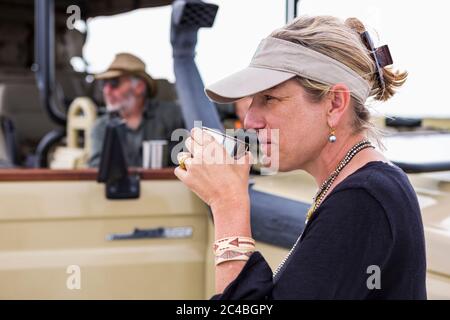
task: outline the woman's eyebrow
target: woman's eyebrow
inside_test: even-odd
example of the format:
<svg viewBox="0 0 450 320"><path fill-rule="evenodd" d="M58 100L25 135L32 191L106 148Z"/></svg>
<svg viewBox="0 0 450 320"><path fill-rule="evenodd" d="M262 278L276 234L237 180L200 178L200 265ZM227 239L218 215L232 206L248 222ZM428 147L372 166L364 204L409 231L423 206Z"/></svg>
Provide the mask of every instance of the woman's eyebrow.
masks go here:
<svg viewBox="0 0 450 320"><path fill-rule="evenodd" d="M261 92L261 94L265 94L270 95L279 96L279 94L276 89L276 87L272 88L270 88L265 90Z"/></svg>
<svg viewBox="0 0 450 320"><path fill-rule="evenodd" d="M284 94L281 92L285 90L280 90L280 87L284 84L282 83L267 89L261 92L262 94L266 94L273 95L281 97L288 97L289 95Z"/></svg>
<svg viewBox="0 0 450 320"><path fill-rule="evenodd" d="M272 88L262 91L261 94L266 95L273 96L274 98L281 99L285 99L290 97L289 95L283 94L275 89L277 88L275 87L273 88Z"/></svg>

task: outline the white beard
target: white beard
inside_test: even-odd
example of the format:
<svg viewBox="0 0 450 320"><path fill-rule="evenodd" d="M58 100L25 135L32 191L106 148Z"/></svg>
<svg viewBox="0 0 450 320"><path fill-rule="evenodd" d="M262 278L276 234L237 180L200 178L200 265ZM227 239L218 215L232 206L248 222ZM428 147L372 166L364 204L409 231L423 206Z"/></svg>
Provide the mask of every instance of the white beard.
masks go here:
<svg viewBox="0 0 450 320"><path fill-rule="evenodd" d="M136 98L133 94L129 94L121 101L113 104L106 101L106 106L107 112L122 112L126 114L127 113L135 106L136 102Z"/></svg>
<svg viewBox="0 0 450 320"><path fill-rule="evenodd" d="M129 94L126 98L124 98L120 104L120 111L125 113L126 114L130 112L134 107L136 104L136 98L133 94Z"/></svg>
<svg viewBox="0 0 450 320"><path fill-rule="evenodd" d="M107 103L106 106L107 111L109 112L113 112L120 111L121 107L121 105L119 104L113 104Z"/></svg>

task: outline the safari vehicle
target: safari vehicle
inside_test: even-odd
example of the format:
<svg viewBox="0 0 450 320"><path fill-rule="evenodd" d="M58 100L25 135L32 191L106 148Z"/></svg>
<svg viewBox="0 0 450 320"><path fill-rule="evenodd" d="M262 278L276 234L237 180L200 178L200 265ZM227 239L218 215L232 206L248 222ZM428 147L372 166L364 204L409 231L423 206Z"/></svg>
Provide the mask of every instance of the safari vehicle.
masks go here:
<svg viewBox="0 0 450 320"><path fill-rule="evenodd" d="M0 0L1 23L0 44L5 47L0 51L0 111L2 126L0 141L0 157L5 168L0 171L0 299L208 299L214 292L214 270L211 246L213 242L213 223L207 206L174 177L173 168L154 169L126 168L122 161L113 161L120 150L113 149L99 170L84 168L90 128L96 116L96 102L85 97L95 97L95 84L85 81L87 74L73 72L68 63L70 56L81 55L80 49L70 45L83 42L83 36L66 28L68 5L80 5L83 19L103 15L112 15L142 7L151 7L172 4L171 42L174 50L173 62L176 79L175 85L160 79L160 99L179 100L188 130L195 119L210 127L222 130L222 124L216 108L203 95L203 83L193 58L198 28L213 26L217 6L199 1L184 1L146 0L131 2L111 0L81 1L28 0L14 1ZM302 171L265 176L253 175L250 186L253 235L260 250L274 270L287 253L304 226L305 215L316 189L314 181ZM450 164L442 161L415 162L407 157L394 159L408 173L418 195L423 214L427 247L428 269L427 280L429 298L450 298ZM394 149L406 143L414 145L417 151L435 141L449 143L450 121L425 119L415 121L380 119L380 125L393 132L385 143ZM297 1L287 1L287 16L296 16Z"/></svg>

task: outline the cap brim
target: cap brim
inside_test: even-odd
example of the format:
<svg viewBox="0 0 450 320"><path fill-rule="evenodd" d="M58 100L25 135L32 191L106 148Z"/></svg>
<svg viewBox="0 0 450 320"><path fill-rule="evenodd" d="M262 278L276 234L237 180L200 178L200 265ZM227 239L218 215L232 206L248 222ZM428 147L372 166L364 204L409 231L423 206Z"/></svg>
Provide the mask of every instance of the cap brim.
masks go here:
<svg viewBox="0 0 450 320"><path fill-rule="evenodd" d="M245 97L253 95L257 93L271 88L296 76L296 74L292 73L269 69L253 67L250 66L206 87L205 92L209 99L218 103L230 103Z"/></svg>

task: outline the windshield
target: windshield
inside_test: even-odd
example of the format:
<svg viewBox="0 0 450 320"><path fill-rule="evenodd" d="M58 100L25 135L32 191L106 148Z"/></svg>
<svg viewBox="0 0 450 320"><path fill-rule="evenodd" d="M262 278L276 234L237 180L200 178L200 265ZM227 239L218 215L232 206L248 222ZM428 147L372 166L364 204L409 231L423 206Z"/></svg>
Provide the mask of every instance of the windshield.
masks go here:
<svg viewBox="0 0 450 320"><path fill-rule="evenodd" d="M449 45L447 41L443 41L448 25L446 3L442 1L432 0L426 3L428 14L423 15L424 3L411 2L406 13L404 1L379 0L375 1L341 0L301 0L298 5L298 14L315 15L329 14L345 19L352 16L357 17L364 22L378 45L389 44L396 68L409 71L408 81L396 96L386 103L371 102L372 111L391 116L418 117L448 117L450 113L448 102L442 100L440 93L446 92L446 75L450 73L450 64L447 59ZM248 64L259 41L274 29L284 24L285 6L276 1L249 0L245 1L222 1L215 1L220 7L213 29L202 30L199 35L197 62L205 83L210 83ZM127 50L141 57L147 64L150 73L159 78L165 78L174 81L169 36L171 6L150 9L142 9L114 16L93 18L88 21L89 34L84 51L85 58L89 63L89 72L104 71L117 52ZM228 59L223 59L225 51Z"/></svg>
<svg viewBox="0 0 450 320"><path fill-rule="evenodd" d="M219 0L214 2L219 8L213 28L200 30L199 35L196 60L203 79L206 84L217 80L235 70L237 71L248 64L260 40L265 37L274 29L283 26L285 19L285 9L284 4L277 1L265 0L253 0L239 1ZM84 50L84 56L90 65L88 71L93 72L100 72L107 68L116 53L121 52L125 50L142 58L147 64L148 72L157 78L165 78L173 82L174 78L172 59L172 51L169 37L171 6L136 10L128 13L107 17L96 17L88 20L88 38Z"/></svg>

